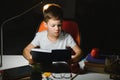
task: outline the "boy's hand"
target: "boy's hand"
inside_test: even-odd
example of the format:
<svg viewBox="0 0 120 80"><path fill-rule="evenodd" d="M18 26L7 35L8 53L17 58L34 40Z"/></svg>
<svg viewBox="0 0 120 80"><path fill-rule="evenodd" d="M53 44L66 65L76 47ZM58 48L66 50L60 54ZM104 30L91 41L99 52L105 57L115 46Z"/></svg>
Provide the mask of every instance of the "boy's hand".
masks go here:
<svg viewBox="0 0 120 80"><path fill-rule="evenodd" d="M29 64L34 64L35 62L31 59L27 60L29 61Z"/></svg>
<svg viewBox="0 0 120 80"><path fill-rule="evenodd" d="M35 63L32 58L32 56L30 56L29 60L28 58L29 64L34 64Z"/></svg>

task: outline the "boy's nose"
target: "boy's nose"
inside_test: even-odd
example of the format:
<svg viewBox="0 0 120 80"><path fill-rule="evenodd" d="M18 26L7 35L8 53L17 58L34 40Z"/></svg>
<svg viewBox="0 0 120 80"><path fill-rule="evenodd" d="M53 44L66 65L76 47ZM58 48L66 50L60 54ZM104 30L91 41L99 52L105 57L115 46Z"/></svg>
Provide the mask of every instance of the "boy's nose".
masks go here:
<svg viewBox="0 0 120 80"><path fill-rule="evenodd" d="M60 28L57 26L56 25L55 30L58 30Z"/></svg>

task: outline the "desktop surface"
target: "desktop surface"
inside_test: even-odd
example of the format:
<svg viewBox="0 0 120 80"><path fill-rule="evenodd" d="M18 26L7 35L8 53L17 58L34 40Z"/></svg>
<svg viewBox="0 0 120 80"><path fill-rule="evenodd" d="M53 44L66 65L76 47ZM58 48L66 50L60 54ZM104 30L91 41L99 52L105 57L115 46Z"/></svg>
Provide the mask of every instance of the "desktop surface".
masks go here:
<svg viewBox="0 0 120 80"><path fill-rule="evenodd" d="M25 66L30 64L28 62L22 55L2 55L2 67L1 65L0 70L12 69L13 68Z"/></svg>

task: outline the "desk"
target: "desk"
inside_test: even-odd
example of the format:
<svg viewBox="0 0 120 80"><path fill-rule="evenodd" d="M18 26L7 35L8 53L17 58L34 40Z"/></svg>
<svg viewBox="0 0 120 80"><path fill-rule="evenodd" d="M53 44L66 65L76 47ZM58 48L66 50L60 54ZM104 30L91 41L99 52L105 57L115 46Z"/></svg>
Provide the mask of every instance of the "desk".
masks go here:
<svg viewBox="0 0 120 80"><path fill-rule="evenodd" d="M22 55L3 55L2 58L2 67L0 67L0 70L4 70L13 68L25 66L30 64L28 62Z"/></svg>
<svg viewBox="0 0 120 80"><path fill-rule="evenodd" d="M112 80L114 79L110 79L110 75L105 73L97 73L89 72L91 73L80 74L82 75L78 75L72 80Z"/></svg>
<svg viewBox="0 0 120 80"><path fill-rule="evenodd" d="M3 65L0 69L1 70L12 69L13 68L20 67L24 66L29 65L27 60L21 55L3 55L3 59L2 62L3 60ZM97 73L84 73L86 74L82 74L75 76L76 74L73 74L74 77L75 75L74 79L72 80L81 80L79 79L84 80L112 80L114 79L110 79L109 74ZM60 79L58 80L62 80L64 79ZM66 79L64 80L68 80L70 79Z"/></svg>

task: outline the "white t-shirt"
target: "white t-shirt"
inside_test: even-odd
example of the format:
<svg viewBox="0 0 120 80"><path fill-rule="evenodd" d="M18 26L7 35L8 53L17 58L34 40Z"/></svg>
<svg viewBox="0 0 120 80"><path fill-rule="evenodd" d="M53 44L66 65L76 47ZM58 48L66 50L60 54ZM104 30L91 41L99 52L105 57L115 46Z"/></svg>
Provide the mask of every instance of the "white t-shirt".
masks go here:
<svg viewBox="0 0 120 80"><path fill-rule="evenodd" d="M36 35L32 41L31 44L33 44L35 46L40 46L41 49L45 49L49 50L56 49L66 49L66 47L71 47L71 48L75 46L76 44L76 43L70 34L65 32L61 32L61 33L58 40L54 42L52 42L48 39L47 35L47 31L44 31L36 33Z"/></svg>

